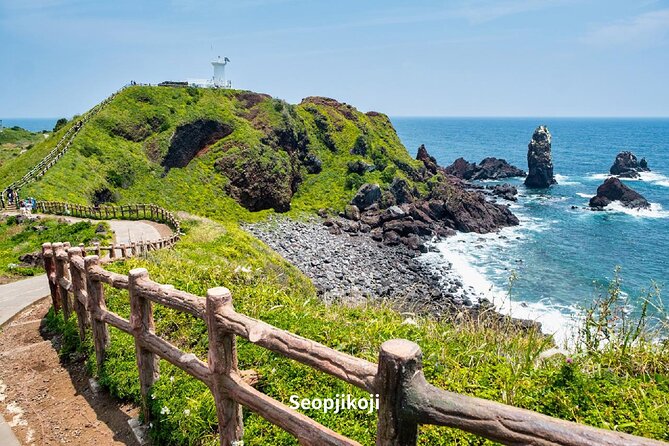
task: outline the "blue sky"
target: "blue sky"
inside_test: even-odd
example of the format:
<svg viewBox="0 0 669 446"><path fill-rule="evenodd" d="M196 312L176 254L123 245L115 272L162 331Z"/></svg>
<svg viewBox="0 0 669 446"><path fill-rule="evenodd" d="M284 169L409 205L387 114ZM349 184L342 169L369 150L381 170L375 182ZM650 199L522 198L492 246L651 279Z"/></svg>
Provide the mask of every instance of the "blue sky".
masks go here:
<svg viewBox="0 0 669 446"><path fill-rule="evenodd" d="M293 103L309 95L331 96L365 110L376 110L397 116L669 116L669 1L635 0L469 0L440 1L302 0L172 1L0 0L0 117L58 117L81 113L130 80L153 83L168 79L203 78L211 76L210 60L219 55L232 59L227 72L235 87L265 92Z"/></svg>

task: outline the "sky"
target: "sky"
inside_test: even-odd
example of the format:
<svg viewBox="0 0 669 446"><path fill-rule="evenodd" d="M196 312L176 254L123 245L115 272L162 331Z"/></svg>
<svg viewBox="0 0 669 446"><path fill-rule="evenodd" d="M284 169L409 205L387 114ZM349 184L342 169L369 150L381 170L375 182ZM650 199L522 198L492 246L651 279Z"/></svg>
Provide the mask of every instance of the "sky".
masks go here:
<svg viewBox="0 0 669 446"><path fill-rule="evenodd" d="M148 83L212 77L211 60L220 55L231 59L226 72L234 87L267 93L296 104L306 96L328 96L351 104L364 111L374 110L397 116L669 116L669 0L453 0L449 1L363 0L164 0L160 1L116 0L0 0L0 117L69 117L88 109L131 80Z"/></svg>

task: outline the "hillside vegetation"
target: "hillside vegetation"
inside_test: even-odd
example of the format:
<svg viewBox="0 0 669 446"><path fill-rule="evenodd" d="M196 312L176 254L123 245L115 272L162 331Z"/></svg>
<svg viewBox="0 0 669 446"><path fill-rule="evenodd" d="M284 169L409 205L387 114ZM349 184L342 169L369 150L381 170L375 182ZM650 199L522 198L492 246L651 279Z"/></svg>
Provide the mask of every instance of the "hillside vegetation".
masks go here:
<svg viewBox="0 0 669 446"><path fill-rule="evenodd" d="M34 147L35 144L43 141L50 136L45 133L34 133L17 126L5 128L0 131L0 167L8 161L12 161L24 154Z"/></svg>
<svg viewBox="0 0 669 446"><path fill-rule="evenodd" d="M413 160L399 140L387 116L375 112L361 113L352 107L326 98L308 98L296 106L255 92L138 86L125 89L84 126L68 153L45 176L22 191L24 196L81 203L117 202L122 203L151 202L175 211L188 211L183 227L187 233L175 248L108 266L119 272L146 266L152 279L201 296L210 287L224 285L232 290L236 310L350 354L375 361L381 342L394 338L410 339L423 347L426 376L431 382L446 389L516 405L561 418L669 441L669 345L652 347L644 336L628 337L622 350L616 341L588 344L568 359L559 354L541 362L539 354L552 346L552 340L535 331L519 332L512 326L491 326L466 319L457 324L397 312L385 304L371 303L354 307L321 303L309 279L262 243L241 229L239 222L262 219L276 211L296 217L322 209L341 210L364 182L377 182L385 189L399 176L418 194L426 194L435 186L433 177L426 177L423 163ZM168 364L161 361L161 377L153 389L154 438L160 444L215 444L216 417L212 398L204 386ZM240 340L239 367L260 372L260 390L287 404L291 395L307 398L349 393L362 396L361 391ZM132 338L112 329L112 345L100 382L118 397L139 402L139 390ZM155 306L156 331L183 349L206 357L207 339L205 326L193 317ZM308 416L364 444L373 444L376 415L353 411L336 414L308 411ZM245 445L296 445L289 435L245 410ZM443 428L423 427L420 445L489 444L468 434ZM50 324L65 333L63 355L79 348L94 362L91 345L77 346L75 321L64 324L60 316L50 315ZM107 288L108 309L129 316L128 292ZM593 310L588 333L604 327L609 337L616 327L607 325L610 306L599 320ZM23 166L15 163L14 176L24 174ZM46 143L32 149L48 152Z"/></svg>

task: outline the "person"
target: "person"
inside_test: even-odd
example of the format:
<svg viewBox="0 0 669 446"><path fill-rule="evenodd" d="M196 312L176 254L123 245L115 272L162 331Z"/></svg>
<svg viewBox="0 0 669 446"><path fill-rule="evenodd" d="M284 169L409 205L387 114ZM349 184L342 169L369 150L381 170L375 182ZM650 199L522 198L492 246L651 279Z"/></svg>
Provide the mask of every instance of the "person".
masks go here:
<svg viewBox="0 0 669 446"><path fill-rule="evenodd" d="M12 189L10 187L7 191L8 202L11 204L14 200L14 193Z"/></svg>

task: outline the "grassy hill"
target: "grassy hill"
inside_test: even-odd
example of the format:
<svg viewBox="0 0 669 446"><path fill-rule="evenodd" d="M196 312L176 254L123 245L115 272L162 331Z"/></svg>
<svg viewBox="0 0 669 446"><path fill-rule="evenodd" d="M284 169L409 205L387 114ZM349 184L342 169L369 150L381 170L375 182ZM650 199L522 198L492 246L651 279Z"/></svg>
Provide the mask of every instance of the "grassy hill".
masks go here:
<svg viewBox="0 0 669 446"><path fill-rule="evenodd" d="M327 207L342 209L363 182L390 183L395 176L413 179L423 164L412 159L400 142L387 116L376 113L362 113L350 106L322 98L309 98L296 106L268 96L244 91L136 86L124 90L83 128L68 153L41 180L24 189L24 195L82 203L90 203L100 199L122 203L143 201L152 202L176 210L186 210L217 218L255 219L265 214L247 212L274 209L296 213ZM350 172L348 165L357 161L363 162L369 171L362 174ZM259 197L269 193L269 200Z"/></svg>
<svg viewBox="0 0 669 446"><path fill-rule="evenodd" d="M0 168L8 162L13 162L19 157L31 152L35 145L42 142L51 136L47 133L34 133L17 126L5 128L0 132Z"/></svg>
<svg viewBox="0 0 669 446"><path fill-rule="evenodd" d="M22 190L24 196L81 203L112 201L119 203L152 202L175 211L189 211L183 226L187 234L175 248L109 266L122 273L139 266L146 267L153 279L202 296L212 286L225 285L232 290L237 310L355 356L375 360L381 342L398 336L419 343L424 351L425 374L432 382L447 389L516 405L558 417L669 441L669 348L653 349L648 342L618 344L618 336L601 348L584 348L568 361L559 355L540 362L539 353L552 346L551 340L535 332L520 333L510 326L491 327L471 322L457 324L414 316L412 323L386 305L371 304L354 307L321 303L311 282L299 271L239 227L239 222L258 220L278 210L297 217L325 207L340 211L363 182L377 182L386 188L396 176L405 179L422 194L432 186L422 179L423 165L410 157L385 114L360 112L350 106L326 98L308 98L296 105L253 92L240 91L136 86L125 89L83 127L69 152L43 178ZM216 419L212 400L205 387L162 361L162 375L155 387L152 411L156 418L153 435L160 444L214 444ZM239 342L239 366L260 371L260 390L287 404L290 396L321 397L359 391L245 342ZM112 329L112 347L100 381L117 396L137 402L139 393L132 338ZM165 308L156 308L157 333L184 349L202 356L208 346L203 323ZM373 444L375 415L352 411L336 415L313 411L306 413L327 426L365 444ZM288 435L245 410L246 445L296 445ZM481 439L449 429L426 427L421 429L421 445L488 444ZM0 181L8 183L28 170L27 157L0 167ZM52 314L50 323L66 333L65 351L78 347L91 354L90 346L76 346L74 321L66 325ZM126 292L108 290L108 308L127 317L129 310ZM50 151L51 138L32 149L36 154ZM590 330L605 323L591 318Z"/></svg>

